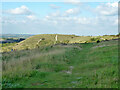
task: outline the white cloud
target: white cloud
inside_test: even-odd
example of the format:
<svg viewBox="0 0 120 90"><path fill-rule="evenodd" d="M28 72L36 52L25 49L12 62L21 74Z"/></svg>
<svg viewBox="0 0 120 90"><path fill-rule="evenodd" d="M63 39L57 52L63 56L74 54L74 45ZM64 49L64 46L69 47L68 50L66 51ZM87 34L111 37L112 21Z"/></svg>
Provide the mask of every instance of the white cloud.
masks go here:
<svg viewBox="0 0 120 90"><path fill-rule="evenodd" d="M63 13L61 16L66 16L77 15L81 13L80 8L78 7L74 8L72 8L65 11Z"/></svg>
<svg viewBox="0 0 120 90"><path fill-rule="evenodd" d="M56 17L60 15L60 11L56 11L56 12L50 14L50 16Z"/></svg>
<svg viewBox="0 0 120 90"><path fill-rule="evenodd" d="M51 17L47 15L47 16L44 17L47 19L49 19Z"/></svg>
<svg viewBox="0 0 120 90"><path fill-rule="evenodd" d="M2 21L2 17L0 15L0 23Z"/></svg>
<svg viewBox="0 0 120 90"><path fill-rule="evenodd" d="M51 4L50 7L54 9L59 9L61 7L59 6L54 5L56 4Z"/></svg>
<svg viewBox="0 0 120 90"><path fill-rule="evenodd" d="M60 11L56 11L56 12L51 13L45 16L44 20L47 21L53 19L57 19L55 18L61 17Z"/></svg>
<svg viewBox="0 0 120 90"><path fill-rule="evenodd" d="M108 6L117 7L118 7L118 2L113 2L115 3L107 3Z"/></svg>
<svg viewBox="0 0 120 90"><path fill-rule="evenodd" d="M118 25L118 19L115 19L113 23L113 25Z"/></svg>
<svg viewBox="0 0 120 90"><path fill-rule="evenodd" d="M78 8L73 8L69 9L63 12L61 12L58 10L55 12L49 14L45 16L46 19L50 19L54 17L55 18L64 17L74 15L76 15L80 13L80 9Z"/></svg>
<svg viewBox="0 0 120 90"><path fill-rule="evenodd" d="M15 24L22 23L26 23L26 19L25 18L19 19L13 16L14 17L2 17L2 24Z"/></svg>
<svg viewBox="0 0 120 90"><path fill-rule="evenodd" d="M46 16L46 18L50 18L48 20L40 19L38 19L33 22L32 20L26 19L25 20L23 19L19 21L15 20L15 17L13 20L12 18L8 20L6 20L7 21L3 23L3 28L4 32L7 31L5 32L10 32L17 33L18 31L15 30L19 30L19 32L19 33L24 31L25 34L25 32L38 33L56 33L71 34L76 33L74 34L85 35L94 35L111 34L115 34L118 30L116 24L117 26L117 18L112 16L106 17L107 16L102 17L104 16L95 17L91 18L92 17L76 17L78 16L70 17L61 17L63 16L55 17L57 18L50 16L52 17ZM11 31L8 30L11 28L12 28ZM5 21L5 18L4 20Z"/></svg>
<svg viewBox="0 0 120 90"><path fill-rule="evenodd" d="M65 4L66 3L77 5L81 4L80 0L64 0Z"/></svg>
<svg viewBox="0 0 120 90"><path fill-rule="evenodd" d="M32 15L29 15L25 17L29 18L27 19L33 20L37 19L36 16Z"/></svg>
<svg viewBox="0 0 120 90"><path fill-rule="evenodd" d="M71 8L73 9L69 9L64 13L69 14L78 14L80 12L79 8Z"/></svg>
<svg viewBox="0 0 120 90"><path fill-rule="evenodd" d="M29 9L29 8L24 5L21 5L23 6L13 9L11 9L5 12L9 13L8 14L21 15L28 15L32 13Z"/></svg>
<svg viewBox="0 0 120 90"><path fill-rule="evenodd" d="M108 3L104 4L97 6L95 10L98 14L108 16L113 16L118 14L118 4L116 3Z"/></svg>
<svg viewBox="0 0 120 90"><path fill-rule="evenodd" d="M93 24L90 19L91 18L82 17L84 18L77 18L76 22L77 20L77 23L82 24Z"/></svg>

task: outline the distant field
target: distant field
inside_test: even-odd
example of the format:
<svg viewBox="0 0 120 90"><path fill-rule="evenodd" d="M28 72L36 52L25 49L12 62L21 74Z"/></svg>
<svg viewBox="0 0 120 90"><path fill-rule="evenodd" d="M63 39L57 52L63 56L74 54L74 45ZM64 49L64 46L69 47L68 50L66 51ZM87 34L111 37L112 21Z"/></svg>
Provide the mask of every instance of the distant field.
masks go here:
<svg viewBox="0 0 120 90"><path fill-rule="evenodd" d="M3 38L27 38L32 36L34 35L28 34L3 34L1 35L0 33L0 37Z"/></svg>
<svg viewBox="0 0 120 90"><path fill-rule="evenodd" d="M88 43L80 43L76 44L72 43L53 45L41 47L35 49L31 49L18 51L3 53L3 58L2 56L3 64L3 78L2 85L3 83L3 88L118 88L118 40L109 40L111 41L106 41L98 43L94 42ZM24 45L27 44L32 46L32 44L36 43L38 39L43 38L43 37L36 36L36 39L34 35L33 37L29 38L25 41L20 43L20 45ZM61 38L60 41L65 40L70 40L70 43L74 39L77 41L81 37L74 36L68 36L65 38ZM51 38L49 37L45 39L49 39L48 40ZM73 37L73 39L68 39L70 38Z"/></svg>

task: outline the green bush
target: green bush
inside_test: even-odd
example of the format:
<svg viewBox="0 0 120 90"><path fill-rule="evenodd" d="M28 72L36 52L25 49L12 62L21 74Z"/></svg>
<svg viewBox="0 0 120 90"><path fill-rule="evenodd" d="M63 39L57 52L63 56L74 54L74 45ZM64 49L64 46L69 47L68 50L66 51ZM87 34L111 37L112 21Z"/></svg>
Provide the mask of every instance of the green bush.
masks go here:
<svg viewBox="0 0 120 90"><path fill-rule="evenodd" d="M89 40L94 41L99 41L97 40L101 41L100 38L92 38Z"/></svg>

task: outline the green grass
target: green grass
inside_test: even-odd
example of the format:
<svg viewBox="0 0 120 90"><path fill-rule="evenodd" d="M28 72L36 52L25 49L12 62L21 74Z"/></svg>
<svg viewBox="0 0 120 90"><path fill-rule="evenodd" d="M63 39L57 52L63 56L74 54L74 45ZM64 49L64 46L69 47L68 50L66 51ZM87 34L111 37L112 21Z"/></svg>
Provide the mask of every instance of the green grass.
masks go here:
<svg viewBox="0 0 120 90"><path fill-rule="evenodd" d="M2 89L2 65L1 56L0 59L0 90Z"/></svg>
<svg viewBox="0 0 120 90"><path fill-rule="evenodd" d="M118 45L117 41L112 40L114 41L110 41L98 43L89 43L66 45L65 46L61 45L57 45L53 47L49 46L38 48L40 49L27 50L19 51L8 53L3 54L3 88L54 88L118 88Z"/></svg>

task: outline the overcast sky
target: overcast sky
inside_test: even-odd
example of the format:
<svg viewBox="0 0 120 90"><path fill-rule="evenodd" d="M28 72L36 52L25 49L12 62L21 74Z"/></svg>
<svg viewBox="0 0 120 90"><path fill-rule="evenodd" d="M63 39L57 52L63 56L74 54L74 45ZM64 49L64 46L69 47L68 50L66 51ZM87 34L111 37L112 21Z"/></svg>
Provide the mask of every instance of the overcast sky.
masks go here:
<svg viewBox="0 0 120 90"><path fill-rule="evenodd" d="M118 3L116 2L109 3L107 2L103 3L99 2L88 2L90 3L84 2L85 3L76 2L74 0L71 2L26 2L4 2L2 5L2 17L0 16L0 20L2 19L2 33L5 34L67 34L86 35L90 35L97 36L95 35L117 34L118 32Z"/></svg>

